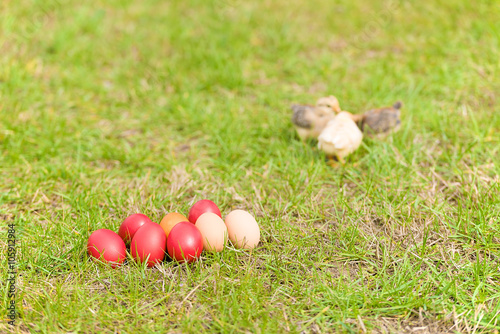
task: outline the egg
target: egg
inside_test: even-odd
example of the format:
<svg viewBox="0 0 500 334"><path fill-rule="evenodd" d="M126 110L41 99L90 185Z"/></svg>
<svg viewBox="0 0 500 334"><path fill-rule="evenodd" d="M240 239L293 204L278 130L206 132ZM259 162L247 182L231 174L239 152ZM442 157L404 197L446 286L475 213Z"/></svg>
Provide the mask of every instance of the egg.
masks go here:
<svg viewBox="0 0 500 334"><path fill-rule="evenodd" d="M116 267L123 263L126 257L126 247L124 242L118 234L108 229L100 229L93 232L88 239L87 250L90 256L94 258L110 264L112 267Z"/></svg>
<svg viewBox="0 0 500 334"><path fill-rule="evenodd" d="M203 240L203 248L208 251L213 252L219 252L223 250L225 245L227 241L227 228L224 222L216 213L208 212L201 215L197 220L195 225L199 230L202 236Z"/></svg>
<svg viewBox="0 0 500 334"><path fill-rule="evenodd" d="M138 214L133 214L126 218L122 223L119 229L118 235L121 237L126 244L130 243L138 229L146 223L152 223L148 216L140 213L136 213Z"/></svg>
<svg viewBox="0 0 500 334"><path fill-rule="evenodd" d="M147 259L147 266L152 267L156 264L161 262L164 259L166 247L166 242L167 238L163 229L159 224L153 223L147 223L137 230L131 243L131 254L138 262L145 262Z"/></svg>
<svg viewBox="0 0 500 334"><path fill-rule="evenodd" d="M184 221L188 221L188 218L181 214L176 212L171 212L164 216L160 223L161 228L162 227L166 234L167 238L172 228L178 223Z"/></svg>
<svg viewBox="0 0 500 334"><path fill-rule="evenodd" d="M202 199L204 200L200 200L193 205L190 209L188 214L188 218L191 223L195 224L198 218L203 214L207 212L211 212L216 214L220 217L222 218L222 216L220 210L216 204L210 200L206 199Z"/></svg>
<svg viewBox="0 0 500 334"><path fill-rule="evenodd" d="M236 248L251 249L255 248L258 244L260 240L260 228L254 217L249 213L243 210L234 210L227 215L225 219L225 224L227 228L229 238Z"/></svg>
<svg viewBox="0 0 500 334"><path fill-rule="evenodd" d="M179 262L192 262L199 258L203 250L203 246L202 235L196 226L189 222L180 222L172 228L167 239L167 250L170 257Z"/></svg>

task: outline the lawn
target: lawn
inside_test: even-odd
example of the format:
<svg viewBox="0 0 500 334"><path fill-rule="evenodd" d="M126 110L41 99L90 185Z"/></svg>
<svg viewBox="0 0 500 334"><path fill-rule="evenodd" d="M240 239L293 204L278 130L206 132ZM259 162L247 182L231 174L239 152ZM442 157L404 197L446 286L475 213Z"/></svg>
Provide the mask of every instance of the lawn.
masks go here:
<svg viewBox="0 0 500 334"><path fill-rule="evenodd" d="M290 1L194 0L148 1L5 0L0 3L0 195L2 283L1 332L78 333L329 333L333 332L498 333L500 327L500 2L496 1L362 1L336 0ZM261 228L261 243L252 251L242 251L229 246L220 254L204 254L198 262L187 265L167 261L152 270L130 261L118 270L95 263L86 256L86 242L91 232L102 227L116 230L126 216L140 211L158 223L167 212L176 211L186 214L192 204L203 197L218 203L224 215L237 208L253 212ZM313 142L301 143L291 125L291 103L313 103L318 97L335 94L344 109L356 113L402 101L402 130L383 140L366 138L344 166L329 167ZM14 225L16 245L16 321L9 326L8 225Z"/></svg>

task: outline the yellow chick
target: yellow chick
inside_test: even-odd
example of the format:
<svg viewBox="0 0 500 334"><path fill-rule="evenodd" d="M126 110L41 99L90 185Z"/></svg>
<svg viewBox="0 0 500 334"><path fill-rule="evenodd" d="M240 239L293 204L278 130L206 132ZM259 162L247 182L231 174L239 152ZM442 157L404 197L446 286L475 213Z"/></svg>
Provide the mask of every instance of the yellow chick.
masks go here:
<svg viewBox="0 0 500 334"><path fill-rule="evenodd" d="M300 138L303 140L310 138L316 139L329 121L335 117L335 113L331 108L320 106L322 107L306 105L293 105L291 108L293 112L292 121Z"/></svg>
<svg viewBox="0 0 500 334"><path fill-rule="evenodd" d="M357 149L358 149L362 142L363 134L352 118L352 114L345 111L343 111L338 114L330 121L328 123L321 133L318 138L318 148L324 152L328 158L336 157L343 165L345 162L344 158Z"/></svg>

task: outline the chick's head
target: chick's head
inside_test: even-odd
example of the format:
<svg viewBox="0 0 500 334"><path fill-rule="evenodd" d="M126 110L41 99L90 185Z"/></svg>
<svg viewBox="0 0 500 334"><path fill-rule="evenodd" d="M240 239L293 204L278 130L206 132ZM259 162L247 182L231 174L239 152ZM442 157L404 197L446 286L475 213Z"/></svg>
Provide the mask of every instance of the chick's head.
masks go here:
<svg viewBox="0 0 500 334"><path fill-rule="evenodd" d="M356 119L356 115L354 115L350 112L346 111L342 111L336 115L335 119L340 122L346 121L347 122L354 121L355 123Z"/></svg>
<svg viewBox="0 0 500 334"><path fill-rule="evenodd" d="M335 96L331 95L327 97L323 97L317 100L316 105L319 107L325 107L331 109L336 113L340 113L342 111L341 110L338 99Z"/></svg>

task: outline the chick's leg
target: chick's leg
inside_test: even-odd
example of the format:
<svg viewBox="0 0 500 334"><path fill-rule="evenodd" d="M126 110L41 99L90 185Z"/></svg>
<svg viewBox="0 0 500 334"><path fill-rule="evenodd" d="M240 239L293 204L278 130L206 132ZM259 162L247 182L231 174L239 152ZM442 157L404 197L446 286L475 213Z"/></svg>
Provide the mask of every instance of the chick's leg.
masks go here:
<svg viewBox="0 0 500 334"><path fill-rule="evenodd" d="M327 156L326 159L326 164L331 167L337 167L338 165L338 158L335 156Z"/></svg>

